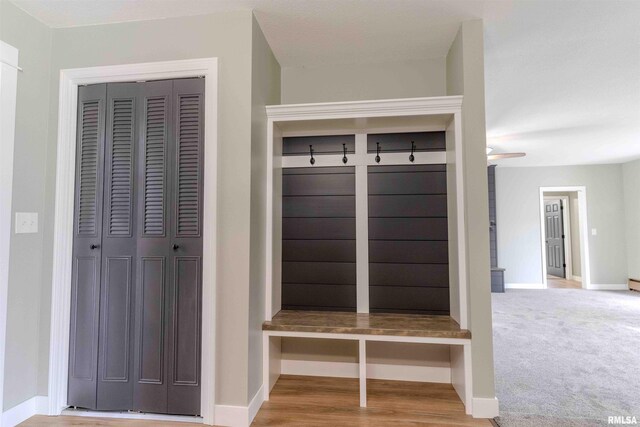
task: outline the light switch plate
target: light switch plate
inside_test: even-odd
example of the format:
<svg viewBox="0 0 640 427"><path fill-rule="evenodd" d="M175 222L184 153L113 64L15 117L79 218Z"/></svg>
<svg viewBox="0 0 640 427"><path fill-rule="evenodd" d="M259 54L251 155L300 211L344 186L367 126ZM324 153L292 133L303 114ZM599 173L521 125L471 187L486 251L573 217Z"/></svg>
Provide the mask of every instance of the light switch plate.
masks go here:
<svg viewBox="0 0 640 427"><path fill-rule="evenodd" d="M592 228L592 235L595 236L597 235L597 230L596 228Z"/></svg>
<svg viewBox="0 0 640 427"><path fill-rule="evenodd" d="M38 233L38 213L28 212L16 212L15 217L15 234Z"/></svg>

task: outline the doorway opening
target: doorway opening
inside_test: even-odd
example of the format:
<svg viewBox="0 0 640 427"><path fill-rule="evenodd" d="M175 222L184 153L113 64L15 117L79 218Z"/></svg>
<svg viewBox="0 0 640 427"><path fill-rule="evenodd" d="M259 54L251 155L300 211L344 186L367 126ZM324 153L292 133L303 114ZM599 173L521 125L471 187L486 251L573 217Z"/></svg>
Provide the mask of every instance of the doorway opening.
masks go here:
<svg viewBox="0 0 640 427"><path fill-rule="evenodd" d="M590 281L589 258L586 211L586 189L582 187L544 187L540 189L542 273L544 288L588 288Z"/></svg>

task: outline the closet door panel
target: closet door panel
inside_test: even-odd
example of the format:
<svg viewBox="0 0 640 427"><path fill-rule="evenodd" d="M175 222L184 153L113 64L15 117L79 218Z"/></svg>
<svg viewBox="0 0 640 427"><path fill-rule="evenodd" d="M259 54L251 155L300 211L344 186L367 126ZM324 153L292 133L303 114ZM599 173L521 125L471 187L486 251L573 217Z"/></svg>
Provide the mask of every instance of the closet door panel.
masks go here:
<svg viewBox="0 0 640 427"><path fill-rule="evenodd" d="M105 122L106 84L78 88L78 105L74 226L70 329L68 405L92 409L96 409L97 393L99 318L100 281L101 273L101 255L103 196L104 127Z"/></svg>
<svg viewBox="0 0 640 427"><path fill-rule="evenodd" d="M107 84L107 109L105 152L104 207L102 255L103 260L99 357L98 366L98 408L102 410L133 410L133 383L131 375L133 368L133 351L134 288L136 263L136 232L134 187L135 181L136 139L136 111L139 85L135 83Z"/></svg>
<svg viewBox="0 0 640 427"><path fill-rule="evenodd" d="M137 117L141 124L138 128L138 157L136 179L137 197L137 254L135 334L133 406L135 411L167 413L167 376L166 355L168 351L167 301L170 293L172 251L169 230L170 201L168 184L171 179L170 156L174 148L172 114L172 81L159 81L140 84L140 99Z"/></svg>
<svg viewBox="0 0 640 427"><path fill-rule="evenodd" d="M169 230L171 240L172 254L170 292L168 298L168 313L169 351L167 355L168 393L167 412L173 414L200 415L200 396L202 281L202 226L204 143L204 79L183 79L173 81L174 145L170 159L170 167L172 171L170 193L173 209L170 215Z"/></svg>

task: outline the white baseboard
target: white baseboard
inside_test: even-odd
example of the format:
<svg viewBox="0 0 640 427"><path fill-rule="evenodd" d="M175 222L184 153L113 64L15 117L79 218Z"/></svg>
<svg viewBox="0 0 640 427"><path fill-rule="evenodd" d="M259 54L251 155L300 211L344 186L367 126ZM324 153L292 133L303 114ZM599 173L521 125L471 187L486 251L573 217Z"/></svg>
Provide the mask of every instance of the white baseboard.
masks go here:
<svg viewBox="0 0 640 427"><path fill-rule="evenodd" d="M374 379L442 383L451 383L451 370L449 366L425 366L382 364L369 363L367 366L367 378ZM359 364L352 362L338 362L316 361L281 359L281 374L286 375L316 376L325 377L354 378L359 378Z"/></svg>
<svg viewBox="0 0 640 427"><path fill-rule="evenodd" d="M546 289L545 285L542 283L506 283L505 285L505 289Z"/></svg>
<svg viewBox="0 0 640 427"><path fill-rule="evenodd" d="M493 418L499 416L499 402L497 398L476 398L474 397L472 401L472 416L475 418Z"/></svg>
<svg viewBox="0 0 640 427"><path fill-rule="evenodd" d="M34 397L2 413L1 425L4 427L12 427L21 423L34 415L45 414L48 409L48 400L47 396L34 396Z"/></svg>
<svg viewBox="0 0 640 427"><path fill-rule="evenodd" d="M133 419L155 421L183 422L190 423L202 423L202 418L193 416L166 415L162 414L141 413L123 412L93 411L89 410L69 409L64 409L61 414L65 416L90 417L122 419Z"/></svg>
<svg viewBox="0 0 640 427"><path fill-rule="evenodd" d="M580 276L573 275L572 277L573 281L576 281L582 283L582 277Z"/></svg>
<svg viewBox="0 0 640 427"><path fill-rule="evenodd" d="M621 284L593 284L593 283L588 286L587 290L629 290L628 284L627 283Z"/></svg>
<svg viewBox="0 0 640 427"><path fill-rule="evenodd" d="M243 427L249 427L259 410L264 400L263 384L254 396L248 406L215 405L215 425L218 426Z"/></svg>

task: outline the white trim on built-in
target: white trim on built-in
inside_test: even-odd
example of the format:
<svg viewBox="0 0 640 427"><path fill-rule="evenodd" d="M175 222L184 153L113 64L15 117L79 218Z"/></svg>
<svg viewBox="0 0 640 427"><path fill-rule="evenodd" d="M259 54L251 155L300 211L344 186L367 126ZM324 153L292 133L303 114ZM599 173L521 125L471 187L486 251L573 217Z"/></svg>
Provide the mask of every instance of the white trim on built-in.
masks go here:
<svg viewBox="0 0 640 427"><path fill-rule="evenodd" d="M0 100L0 109L2 113L0 117L0 264L0 414L2 411L4 395L4 367L6 343L6 331L9 277L9 268L12 214L12 195L15 134L15 124L17 89L17 72L19 52L15 47L0 41ZM3 422L0 418L0 427Z"/></svg>
<svg viewBox="0 0 640 427"><path fill-rule="evenodd" d="M89 84L196 77L205 77L205 140L203 220L203 254L201 376L201 410L204 424L213 425L215 420L215 323L216 292L217 179L218 111L218 58L195 59L61 70L60 74L57 160L56 175L55 213L49 373L48 393L49 397L49 415L59 415L66 406L70 312L75 170L75 159L78 86Z"/></svg>
<svg viewBox="0 0 640 427"><path fill-rule="evenodd" d="M367 134L355 134L355 140L356 162L355 171L356 217L356 281L357 313L369 313L369 256L368 217L368 176L367 167L365 163L367 150Z"/></svg>
<svg viewBox="0 0 640 427"><path fill-rule="evenodd" d="M545 193L554 192L577 192L578 198L578 210L579 232L580 245L581 265L582 288L589 289L591 281L588 228L587 205L587 191L585 186L560 186L556 187L539 187L539 194L540 235L541 250L542 273L542 280L544 288L548 288L547 277L547 266L545 226L544 205Z"/></svg>
<svg viewBox="0 0 640 427"><path fill-rule="evenodd" d="M25 401L2 413L0 419L0 425L4 427L12 427L17 425L30 418L35 415L47 414L47 408L48 400L47 396L35 396Z"/></svg>

